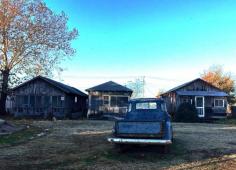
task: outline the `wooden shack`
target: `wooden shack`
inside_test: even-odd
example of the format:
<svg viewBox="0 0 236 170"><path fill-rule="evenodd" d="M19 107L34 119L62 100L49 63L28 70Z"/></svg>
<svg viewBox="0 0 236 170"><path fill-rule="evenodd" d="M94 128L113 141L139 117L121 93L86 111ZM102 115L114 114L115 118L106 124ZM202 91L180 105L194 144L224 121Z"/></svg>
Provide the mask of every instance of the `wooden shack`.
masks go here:
<svg viewBox="0 0 236 170"><path fill-rule="evenodd" d="M128 100L129 100L131 96L133 91L130 89L126 87L112 81L107 82L88 89L86 90L89 94L88 107L88 117L93 116L104 114L123 114L127 112Z"/></svg>
<svg viewBox="0 0 236 170"><path fill-rule="evenodd" d="M12 93L11 98L13 104L11 111L15 116L23 116L40 117L44 117L44 118L53 116L58 117L70 117L74 116L75 117L81 115L87 111L86 103L87 95L79 90L75 88L53 80L42 76L38 76L12 89Z"/></svg>
<svg viewBox="0 0 236 170"><path fill-rule="evenodd" d="M197 110L198 114L198 117L203 118L217 118L224 117L226 116L227 104L227 98L228 94L225 93L225 92L218 88L199 78L181 85L170 90L161 95L167 104L167 108L169 112L170 113L174 114L177 110L180 104L185 103L189 103L195 106Z"/></svg>

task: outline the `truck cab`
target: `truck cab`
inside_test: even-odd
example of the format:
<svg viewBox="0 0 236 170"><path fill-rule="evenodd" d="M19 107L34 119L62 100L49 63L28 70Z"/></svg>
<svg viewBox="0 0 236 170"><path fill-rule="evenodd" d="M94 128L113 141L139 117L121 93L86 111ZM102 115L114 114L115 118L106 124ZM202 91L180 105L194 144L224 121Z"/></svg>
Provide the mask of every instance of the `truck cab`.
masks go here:
<svg viewBox="0 0 236 170"><path fill-rule="evenodd" d="M127 114L125 115L124 119L115 121L112 137L108 137L108 141L117 145L134 144L158 145L168 146L172 143L173 135L171 122L171 118L167 111L165 102L161 99L153 98L142 98L140 99L134 99L129 101L129 105Z"/></svg>

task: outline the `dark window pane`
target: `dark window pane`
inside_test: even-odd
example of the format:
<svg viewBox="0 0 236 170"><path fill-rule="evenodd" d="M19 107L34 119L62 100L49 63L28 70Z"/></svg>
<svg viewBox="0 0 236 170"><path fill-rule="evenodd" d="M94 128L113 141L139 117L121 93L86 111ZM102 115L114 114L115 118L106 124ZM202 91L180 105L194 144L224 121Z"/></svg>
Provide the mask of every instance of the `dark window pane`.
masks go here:
<svg viewBox="0 0 236 170"><path fill-rule="evenodd" d="M219 106L223 106L223 100L219 100Z"/></svg>
<svg viewBox="0 0 236 170"><path fill-rule="evenodd" d="M196 99L196 106L199 107L203 107L203 98L199 97Z"/></svg>
<svg viewBox="0 0 236 170"><path fill-rule="evenodd" d="M117 106L119 107L123 107L127 106L128 102L128 97L117 97Z"/></svg>
<svg viewBox="0 0 236 170"><path fill-rule="evenodd" d="M57 96L52 96L52 105L53 107L57 107Z"/></svg>
<svg viewBox="0 0 236 170"><path fill-rule="evenodd" d="M223 99L216 99L215 102L215 106L218 107L224 107L224 104Z"/></svg>
<svg viewBox="0 0 236 170"><path fill-rule="evenodd" d="M20 103L20 96L16 96L16 104L19 105Z"/></svg>
<svg viewBox="0 0 236 170"><path fill-rule="evenodd" d="M36 96L36 105L37 107L41 107L42 105L42 97L40 96Z"/></svg>
<svg viewBox="0 0 236 170"><path fill-rule="evenodd" d="M30 96L30 105L31 107L35 107L35 96Z"/></svg>
<svg viewBox="0 0 236 170"><path fill-rule="evenodd" d="M58 96L58 107L62 107L63 105L64 97L60 96Z"/></svg>
<svg viewBox="0 0 236 170"><path fill-rule="evenodd" d="M50 105L50 96L45 96L44 99L44 106L47 107Z"/></svg>
<svg viewBox="0 0 236 170"><path fill-rule="evenodd" d="M109 96L103 96L103 104L105 105L109 105Z"/></svg>
<svg viewBox="0 0 236 170"><path fill-rule="evenodd" d="M110 103L111 101L110 106L113 107L117 106L117 97L113 96L111 96L111 100Z"/></svg>
<svg viewBox="0 0 236 170"><path fill-rule="evenodd" d="M28 105L28 96L23 96L23 103L24 105Z"/></svg>
<svg viewBox="0 0 236 170"><path fill-rule="evenodd" d="M100 103L100 101L99 96L91 96L91 107L90 105L91 109L98 109L101 104L102 106L102 99Z"/></svg>

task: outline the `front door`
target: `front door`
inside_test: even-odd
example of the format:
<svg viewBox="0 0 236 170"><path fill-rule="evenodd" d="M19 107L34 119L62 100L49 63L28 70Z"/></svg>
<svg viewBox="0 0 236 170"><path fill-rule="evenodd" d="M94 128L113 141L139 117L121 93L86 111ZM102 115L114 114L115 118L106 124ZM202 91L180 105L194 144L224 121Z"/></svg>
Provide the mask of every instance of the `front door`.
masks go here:
<svg viewBox="0 0 236 170"><path fill-rule="evenodd" d="M204 96L196 96L195 99L195 106L197 110L198 114L198 117L204 117L205 115L205 106L204 108L205 103L204 105L205 101Z"/></svg>

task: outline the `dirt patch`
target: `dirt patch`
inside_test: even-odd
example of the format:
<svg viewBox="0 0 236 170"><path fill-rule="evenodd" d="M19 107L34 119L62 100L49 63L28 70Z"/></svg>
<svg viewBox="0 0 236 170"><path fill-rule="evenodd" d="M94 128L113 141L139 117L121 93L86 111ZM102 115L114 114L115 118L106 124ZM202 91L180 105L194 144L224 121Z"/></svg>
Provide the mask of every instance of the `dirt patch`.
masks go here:
<svg viewBox="0 0 236 170"><path fill-rule="evenodd" d="M216 169L219 167L235 167L236 147L233 143L236 143L236 127L232 125L212 124L188 124L180 123L174 124L174 141L169 154L162 154L160 147L131 146L127 152L121 154L114 149L113 145L107 142L106 138L111 132L113 126L113 122L107 121L90 121L86 120L80 121L71 121L33 121L27 122L36 127L44 129L50 129L51 133L47 135L19 145L6 148L0 148L1 155L0 156L1 167L4 169L88 169ZM18 121L19 124L26 123Z"/></svg>

